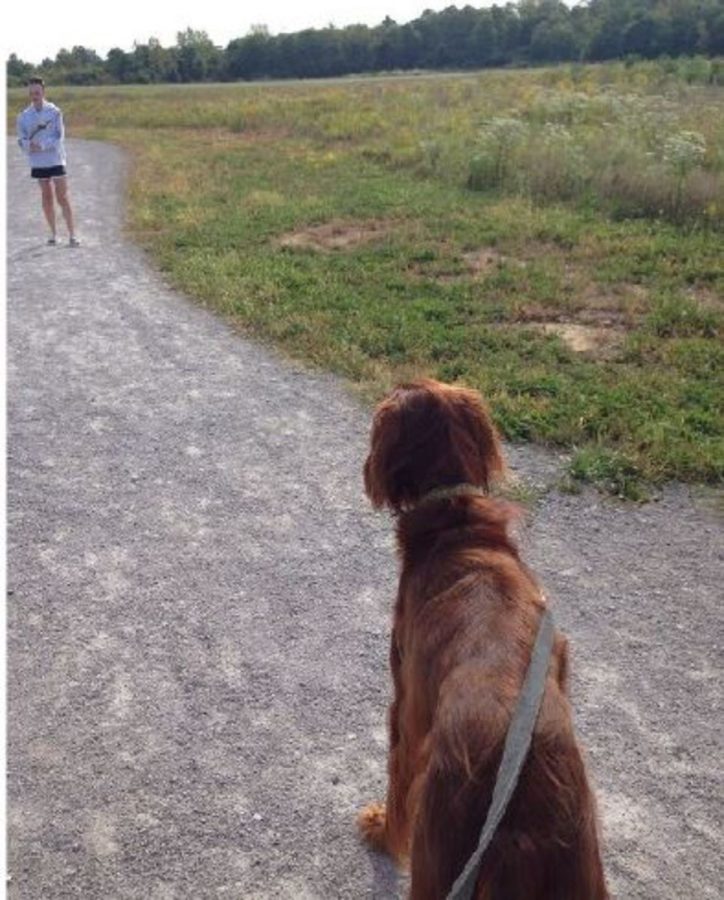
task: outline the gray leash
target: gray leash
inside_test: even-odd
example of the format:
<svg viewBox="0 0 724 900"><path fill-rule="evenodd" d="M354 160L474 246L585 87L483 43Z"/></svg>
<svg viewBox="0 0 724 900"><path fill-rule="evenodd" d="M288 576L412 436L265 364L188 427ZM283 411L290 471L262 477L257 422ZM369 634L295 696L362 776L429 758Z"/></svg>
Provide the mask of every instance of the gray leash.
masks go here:
<svg viewBox="0 0 724 900"><path fill-rule="evenodd" d="M506 810L515 789L523 765L527 755L543 695L554 638L554 626L552 613L546 608L541 620L530 662L505 740L504 748L495 783L490 807L481 834L478 845L447 896L447 900L471 900L476 884L483 856Z"/></svg>

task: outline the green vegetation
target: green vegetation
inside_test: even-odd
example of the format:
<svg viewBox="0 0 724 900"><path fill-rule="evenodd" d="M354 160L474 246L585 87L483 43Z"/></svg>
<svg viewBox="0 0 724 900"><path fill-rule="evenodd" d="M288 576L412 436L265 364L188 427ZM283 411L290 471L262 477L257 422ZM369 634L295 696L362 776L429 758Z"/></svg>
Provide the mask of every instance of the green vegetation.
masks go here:
<svg viewBox="0 0 724 900"><path fill-rule="evenodd" d="M172 283L287 352L347 376L372 400L396 380L421 373L478 387L489 400L499 427L509 439L573 448L572 475L628 497L641 496L643 485L673 479L717 483L724 474L722 399L724 295L723 229L724 91L665 74L659 62L448 76L286 85L73 89L54 91L72 133L118 141L134 154L129 229L152 253ZM647 176L665 202L647 204L638 177ZM17 109L24 94L10 92L9 108Z"/></svg>
<svg viewBox="0 0 724 900"><path fill-rule="evenodd" d="M205 32L188 29L178 34L176 46L165 48L153 37L146 44L138 43L128 52L114 47L103 61L93 50L80 46L61 50L54 60L44 59L39 69L54 84L80 84L226 81L268 78L316 78L394 70L467 69L561 62L667 58L687 79L703 83L723 83L724 73L721 63L710 63L706 58L724 54L724 11L721 0L593 0L573 6L558 0L520 0L481 9L450 6L438 13L427 10L415 20L400 25L388 17L375 28L355 24L344 28L307 29L293 34L270 35L265 26L255 26L246 36L233 39L225 49L216 46ZM8 63L9 85L22 84L34 67L12 55ZM697 58L679 63L672 60L688 56Z"/></svg>

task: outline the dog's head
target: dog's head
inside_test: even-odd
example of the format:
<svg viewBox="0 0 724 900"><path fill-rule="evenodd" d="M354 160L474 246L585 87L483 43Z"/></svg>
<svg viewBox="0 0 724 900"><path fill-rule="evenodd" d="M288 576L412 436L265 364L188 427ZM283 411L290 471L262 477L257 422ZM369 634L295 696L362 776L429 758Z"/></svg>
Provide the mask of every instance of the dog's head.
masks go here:
<svg viewBox="0 0 724 900"><path fill-rule="evenodd" d="M375 413L372 426L370 451L364 467L365 490L373 505L378 508L386 506L396 512L415 503L432 489L467 483L487 489L495 478L503 474L505 466L499 439L483 401L477 392L427 379L399 385L381 403Z"/></svg>

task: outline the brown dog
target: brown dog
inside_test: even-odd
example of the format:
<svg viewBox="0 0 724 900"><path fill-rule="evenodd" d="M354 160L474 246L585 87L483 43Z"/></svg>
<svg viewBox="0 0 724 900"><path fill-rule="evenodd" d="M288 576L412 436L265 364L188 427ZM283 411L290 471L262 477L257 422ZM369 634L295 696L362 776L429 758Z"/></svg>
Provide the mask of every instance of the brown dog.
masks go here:
<svg viewBox="0 0 724 900"><path fill-rule="evenodd" d="M414 900L444 900L476 846L490 803L505 736L529 661L545 601L534 577L521 560L509 532L515 513L510 505L486 496L489 485L505 469L500 443L480 397L472 391L424 380L398 387L376 410L364 473L366 491L375 508L387 507L397 514L397 535L402 567L390 648L395 697L389 711L389 779L386 805L371 804L360 813L359 826L367 841L411 867L411 895ZM566 692L567 646L565 638L557 633L544 695L528 755L515 793L482 863L475 896L480 900L603 900L607 894L598 845L594 801L574 734Z"/></svg>

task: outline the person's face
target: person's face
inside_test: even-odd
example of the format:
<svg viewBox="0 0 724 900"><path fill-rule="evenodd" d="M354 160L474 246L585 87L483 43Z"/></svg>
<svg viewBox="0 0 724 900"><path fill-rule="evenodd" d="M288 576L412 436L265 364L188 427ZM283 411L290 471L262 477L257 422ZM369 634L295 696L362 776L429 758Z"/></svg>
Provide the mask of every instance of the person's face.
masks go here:
<svg viewBox="0 0 724 900"><path fill-rule="evenodd" d="M41 108L42 106L44 95L44 89L42 85L38 84L31 84L29 87L29 94L32 104L37 108Z"/></svg>

